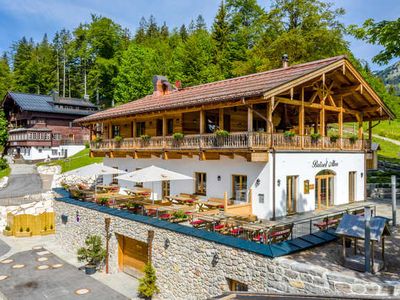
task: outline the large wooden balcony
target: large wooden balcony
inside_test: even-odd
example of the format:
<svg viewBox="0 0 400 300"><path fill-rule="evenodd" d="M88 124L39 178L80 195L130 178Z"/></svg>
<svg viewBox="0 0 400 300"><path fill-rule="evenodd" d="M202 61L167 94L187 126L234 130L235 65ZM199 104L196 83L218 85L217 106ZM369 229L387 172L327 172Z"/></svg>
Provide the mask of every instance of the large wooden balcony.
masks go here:
<svg viewBox="0 0 400 300"><path fill-rule="evenodd" d="M226 137L217 136L216 134L186 135L180 140L176 140L172 136L160 137L152 137L147 140L140 138L125 138L121 141L116 141L112 139L91 142L91 151L99 153L113 151L121 151L125 152L132 151L190 151L229 150L241 152L252 151L265 151L270 149L283 150L305 151L310 150L333 151L362 151L366 149L367 143L365 140L360 140L352 141L346 138L341 138L334 142L328 137L324 137L314 140L309 136L298 136L288 137L283 134L277 133L271 134L267 133L245 132L235 132Z"/></svg>

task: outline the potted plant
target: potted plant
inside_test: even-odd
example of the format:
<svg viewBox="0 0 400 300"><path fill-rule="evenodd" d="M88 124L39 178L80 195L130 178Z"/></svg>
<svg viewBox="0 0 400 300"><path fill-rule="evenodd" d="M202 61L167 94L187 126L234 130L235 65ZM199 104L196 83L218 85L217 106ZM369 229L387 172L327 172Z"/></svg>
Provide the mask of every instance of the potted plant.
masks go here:
<svg viewBox="0 0 400 300"><path fill-rule="evenodd" d="M187 220L189 215L185 214L185 212L181 210L178 210L173 213L174 221L175 222L183 222Z"/></svg>
<svg viewBox="0 0 400 300"><path fill-rule="evenodd" d="M99 264L103 262L106 256L106 251L103 247L101 237L98 235L90 235L86 237L85 243L86 247L82 247L78 249L77 254L78 261L82 262L84 261L86 262L85 269L85 274L91 275L95 273L97 268L98 268Z"/></svg>
<svg viewBox="0 0 400 300"><path fill-rule="evenodd" d="M184 134L180 132L177 132L172 135L172 136L174 140L174 146L176 147L180 147L181 143L182 139L183 141L184 135Z"/></svg>
<svg viewBox="0 0 400 300"><path fill-rule="evenodd" d="M3 235L6 236L12 236L12 234L11 227L8 225L6 225L4 230L3 231Z"/></svg>
<svg viewBox="0 0 400 300"><path fill-rule="evenodd" d="M353 134L353 136L352 134L349 138L350 144L355 144L358 139L358 136Z"/></svg>
<svg viewBox="0 0 400 300"><path fill-rule="evenodd" d="M139 283L138 292L139 296L146 299L152 299L153 295L159 292L159 290L156 284L156 272L154 268L151 263L147 263L144 270L144 277L139 279Z"/></svg>
<svg viewBox="0 0 400 300"><path fill-rule="evenodd" d="M115 144L115 148L120 148L121 142L123 141L123 137L118 135L119 136L115 136L114 139Z"/></svg>
<svg viewBox="0 0 400 300"><path fill-rule="evenodd" d="M141 135L140 137L142 145L142 146L146 146L149 145L149 142L151 138L149 135L143 134L145 135Z"/></svg>
<svg viewBox="0 0 400 300"><path fill-rule="evenodd" d="M30 237L32 234L29 227L28 226L24 232L23 227L20 227L19 231L15 233L15 236L18 237Z"/></svg>
<svg viewBox="0 0 400 300"><path fill-rule="evenodd" d="M334 134L330 135L330 142L335 143L336 143L339 138L339 135L337 134Z"/></svg>
<svg viewBox="0 0 400 300"><path fill-rule="evenodd" d="M291 131L286 131L285 130L284 135L285 140L289 141L293 141L292 140L295 135L295 133Z"/></svg>
<svg viewBox="0 0 400 300"><path fill-rule="evenodd" d="M103 141L102 137L98 136L96 136L95 141L94 139L96 149L98 149L100 147L100 143Z"/></svg>
<svg viewBox="0 0 400 300"><path fill-rule="evenodd" d="M225 139L231 134L227 131L222 129L218 129L215 131L216 139L216 146L220 147L224 145L224 143Z"/></svg>
<svg viewBox="0 0 400 300"><path fill-rule="evenodd" d="M100 198L97 200L97 204L101 205L102 206L108 206L109 204L108 199L106 198Z"/></svg>
<svg viewBox="0 0 400 300"><path fill-rule="evenodd" d="M310 135L311 138L311 142L314 143L318 143L318 142L321 137L322 136L318 133L314 133Z"/></svg>

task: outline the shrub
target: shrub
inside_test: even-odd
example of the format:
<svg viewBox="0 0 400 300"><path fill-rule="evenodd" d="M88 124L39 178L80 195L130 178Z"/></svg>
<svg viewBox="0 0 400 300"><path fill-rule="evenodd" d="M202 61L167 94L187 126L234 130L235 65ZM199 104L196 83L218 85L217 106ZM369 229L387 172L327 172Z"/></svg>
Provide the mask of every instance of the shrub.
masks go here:
<svg viewBox="0 0 400 300"><path fill-rule="evenodd" d="M84 144L86 149L90 148L90 146L89 142L85 142L85 144Z"/></svg>
<svg viewBox="0 0 400 300"><path fill-rule="evenodd" d="M314 141L318 141L321 137L322 136L318 133L314 133L310 135L311 139Z"/></svg>
<svg viewBox="0 0 400 300"><path fill-rule="evenodd" d="M184 134L180 132L177 132L172 135L173 139L178 140L182 140L184 138Z"/></svg>
<svg viewBox="0 0 400 300"><path fill-rule="evenodd" d="M141 135L140 137L142 141L147 142L149 141L151 137L148 135Z"/></svg>
<svg viewBox="0 0 400 300"><path fill-rule="evenodd" d="M120 143L123 139L123 137L118 135L119 136L115 136L114 139L115 142Z"/></svg>
<svg viewBox="0 0 400 300"><path fill-rule="evenodd" d="M178 210L173 213L174 218L181 219L187 219L188 217L189 216L185 214L184 211L180 210Z"/></svg>
<svg viewBox="0 0 400 300"><path fill-rule="evenodd" d="M103 248L102 243L101 237L98 235L90 235L86 237L85 243L86 247L82 247L78 249L77 254L78 261L83 262L81 261L86 261L88 265L93 265L97 266L105 259L106 255L106 250Z"/></svg>
<svg viewBox="0 0 400 300"><path fill-rule="evenodd" d="M351 135L349 138L350 143L353 144L358 140L358 136L356 135Z"/></svg>
<svg viewBox="0 0 400 300"><path fill-rule="evenodd" d="M294 137L295 135L295 133L291 131L285 131L284 133L284 137L286 138L290 138L289 139Z"/></svg>
<svg viewBox="0 0 400 300"><path fill-rule="evenodd" d="M26 232L30 232L30 228L28 226L26 229Z"/></svg>
<svg viewBox="0 0 400 300"><path fill-rule="evenodd" d="M9 165L6 159L4 158L0 158L0 170L3 170L9 167Z"/></svg>
<svg viewBox="0 0 400 300"><path fill-rule="evenodd" d="M9 225L6 225L5 228L6 231L10 231L11 229Z"/></svg>
<svg viewBox="0 0 400 300"><path fill-rule="evenodd" d="M222 129L219 129L215 131L216 136L219 137L227 137L231 134L227 131Z"/></svg>
<svg viewBox="0 0 400 300"><path fill-rule="evenodd" d="M330 136L330 140L333 144L334 143L339 139L339 135L337 134L333 134Z"/></svg>
<svg viewBox="0 0 400 300"><path fill-rule="evenodd" d="M99 143L103 141L102 137L98 136L97 135L94 141L97 143Z"/></svg>
<svg viewBox="0 0 400 300"><path fill-rule="evenodd" d="M147 263L145 267L144 272L145 274L143 278L139 279L139 283L138 292L139 296L145 298L150 298L155 294L159 292L159 290L156 284L156 273L154 267L150 264L152 263Z"/></svg>
<svg viewBox="0 0 400 300"><path fill-rule="evenodd" d="M52 229L54 228L52 224L50 226L50 230L54 230Z"/></svg>
<svg viewBox="0 0 400 300"><path fill-rule="evenodd" d="M99 198L97 201L98 204L101 205L107 205L108 203L108 199L106 198Z"/></svg>
<svg viewBox="0 0 400 300"><path fill-rule="evenodd" d="M19 231L22 232L23 232L23 228L21 226Z"/></svg>

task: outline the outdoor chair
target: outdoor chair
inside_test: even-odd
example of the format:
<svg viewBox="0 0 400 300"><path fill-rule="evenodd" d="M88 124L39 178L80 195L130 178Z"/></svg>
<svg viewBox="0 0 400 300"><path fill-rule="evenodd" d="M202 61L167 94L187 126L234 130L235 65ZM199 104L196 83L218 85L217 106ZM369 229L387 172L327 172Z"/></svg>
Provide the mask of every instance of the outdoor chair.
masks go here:
<svg viewBox="0 0 400 300"><path fill-rule="evenodd" d="M207 222L202 220L198 220L200 219L196 220L195 220L189 223L195 228L198 228L205 227Z"/></svg>
<svg viewBox="0 0 400 300"><path fill-rule="evenodd" d="M329 228L336 228L340 222L340 221L343 217L343 213L342 213L331 216L325 217L322 222L320 222L313 225L319 228L319 230L325 230Z"/></svg>

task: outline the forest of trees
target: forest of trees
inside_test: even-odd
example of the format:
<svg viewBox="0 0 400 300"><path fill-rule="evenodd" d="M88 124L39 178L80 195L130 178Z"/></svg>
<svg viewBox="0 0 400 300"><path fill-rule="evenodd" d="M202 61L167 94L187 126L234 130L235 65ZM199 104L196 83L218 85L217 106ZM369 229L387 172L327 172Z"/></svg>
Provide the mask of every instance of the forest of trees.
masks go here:
<svg viewBox="0 0 400 300"><path fill-rule="evenodd" d="M392 109L396 112L400 112L397 106L398 99L387 92L381 81L373 76L367 64L357 61L350 52L348 43L344 39L346 28L337 20L345 13L343 9L334 9L333 5L323 1L307 0L273 0L270 8L266 9L261 7L256 0L224 0L220 5L212 24L206 24L204 18L200 15L189 24L183 24L177 28L169 28L165 22L160 24L153 16L142 18L137 29L133 34L109 18L93 15L90 23L81 24L71 31L62 28L50 41L46 33L40 43L24 37L13 43L11 52L3 55L0 59L0 94L4 95L9 90L31 93L47 94L52 90L58 90L61 96L70 97L83 97L86 92L92 102L99 102L103 108L137 99L152 92L152 76L156 74L167 76L172 83L179 79L184 87L276 68L280 66L282 54L288 53L291 65L342 54L346 54L354 63Z"/></svg>

